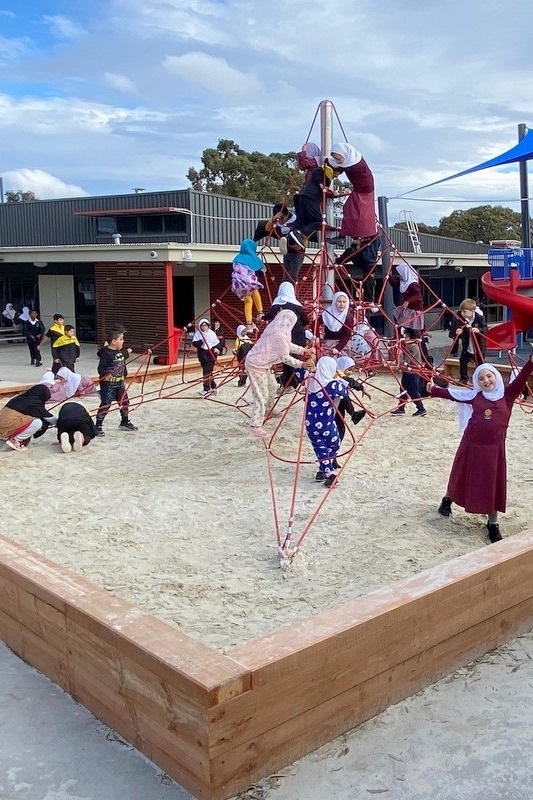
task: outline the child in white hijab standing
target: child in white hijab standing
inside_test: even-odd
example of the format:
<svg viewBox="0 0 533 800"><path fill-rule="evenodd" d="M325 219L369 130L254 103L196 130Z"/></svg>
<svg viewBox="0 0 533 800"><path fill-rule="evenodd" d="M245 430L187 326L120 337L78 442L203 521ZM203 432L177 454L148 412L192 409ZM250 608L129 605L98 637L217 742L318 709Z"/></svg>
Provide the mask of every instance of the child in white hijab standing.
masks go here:
<svg viewBox="0 0 533 800"><path fill-rule="evenodd" d="M192 345L196 348L199 361L202 367L203 380L203 389L199 392L204 397L208 395L217 393L217 385L213 377L213 372L216 361L216 357L220 354L222 347L218 337L212 329L208 320L202 317L198 323L192 341Z"/></svg>
<svg viewBox="0 0 533 800"><path fill-rule="evenodd" d="M438 388L431 381L428 385L431 396L453 400L458 403L460 429L463 434L452 465L446 494L442 499L438 512L448 518L452 513L452 503L462 506L467 513L487 514L487 529L490 542L496 542L502 539L498 522L498 512L506 512L507 467L505 446L508 425L514 403L533 371L533 355L527 361L518 374L508 385L504 386L502 376L494 365L485 363L478 366L473 373L473 389Z"/></svg>

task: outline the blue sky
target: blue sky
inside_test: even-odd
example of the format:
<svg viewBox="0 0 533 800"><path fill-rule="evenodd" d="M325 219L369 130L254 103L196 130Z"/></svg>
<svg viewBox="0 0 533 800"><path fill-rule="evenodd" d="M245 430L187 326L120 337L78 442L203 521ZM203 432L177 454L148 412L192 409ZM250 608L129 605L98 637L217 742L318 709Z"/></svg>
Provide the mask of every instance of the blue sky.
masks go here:
<svg viewBox="0 0 533 800"><path fill-rule="evenodd" d="M2 143L0 169L6 188L32 190L41 198L130 192L133 187L155 190L186 188L188 167L199 167L203 149L216 146L219 138L233 139L244 149L269 153L298 149L307 137L320 100L332 99L348 140L362 151L375 174L377 194L392 197L495 156L516 144L518 123L533 127L533 49L530 42L531 0L510 0L502 7L500 0L380 0L347 0L331 6L304 0L277 6L254 0L42 0L0 0L0 134ZM455 209L487 203L502 204L519 211L518 168L482 171L389 204L389 220L394 223L403 209L413 211L417 220L432 224ZM319 140L318 122L309 138ZM337 125L333 139L343 138Z"/></svg>

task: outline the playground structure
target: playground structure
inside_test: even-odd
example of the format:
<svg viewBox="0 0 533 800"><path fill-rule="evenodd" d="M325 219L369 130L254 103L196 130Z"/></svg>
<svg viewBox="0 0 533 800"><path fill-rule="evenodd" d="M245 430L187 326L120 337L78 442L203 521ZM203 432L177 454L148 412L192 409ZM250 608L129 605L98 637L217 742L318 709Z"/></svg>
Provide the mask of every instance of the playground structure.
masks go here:
<svg viewBox="0 0 533 800"><path fill-rule="evenodd" d="M488 258L492 270L483 275L481 280L485 294L493 300L506 306L511 314L509 320L491 328L487 338L487 346L492 349L513 351L517 344L517 335L524 333L533 327L533 281L531 249L513 248L504 249L489 251Z"/></svg>
<svg viewBox="0 0 533 800"><path fill-rule="evenodd" d="M173 627L6 538L0 537L0 636L15 653L42 671L200 799L224 800L455 669L533 626L533 531L528 531L454 560L219 654ZM141 382L141 391L132 404L195 395L202 378L190 377L190 352L181 350L181 364L162 372L158 391L147 390L146 358L130 378ZM528 287L509 265L509 278L494 273L482 283L487 294L512 309L514 331L527 330L533 322L533 298L527 295ZM324 246L309 256L300 277L301 299L318 310L326 303L335 261ZM379 343L359 364L366 377L378 369L395 377L405 358L401 331L397 326L392 337L378 336ZM286 535L274 506L275 529L282 562L290 562L313 521L297 535L295 547L291 545L293 508L288 509ZM391 253L391 264L382 272L383 288L371 304L362 300L363 284L355 285L356 309L363 316L377 306L384 313L387 279L399 254ZM216 374L222 385L238 376L238 366L228 359ZM491 335L490 342L499 349L511 341L511 328ZM265 448L267 462L276 457L276 432L283 423L283 414ZM440 310L432 326L437 326L446 308L436 296L427 308ZM415 368L421 377L429 377L439 368L421 364ZM363 434L347 445L345 469ZM209 311L216 319L225 303L222 295ZM245 392L234 408L246 415ZM177 352L184 332L174 334L172 348ZM284 413L304 404L297 396ZM302 460L300 455L295 463L295 489ZM336 271L339 280L348 279L342 266ZM225 402L214 396L197 402ZM328 499L327 491L316 513Z"/></svg>

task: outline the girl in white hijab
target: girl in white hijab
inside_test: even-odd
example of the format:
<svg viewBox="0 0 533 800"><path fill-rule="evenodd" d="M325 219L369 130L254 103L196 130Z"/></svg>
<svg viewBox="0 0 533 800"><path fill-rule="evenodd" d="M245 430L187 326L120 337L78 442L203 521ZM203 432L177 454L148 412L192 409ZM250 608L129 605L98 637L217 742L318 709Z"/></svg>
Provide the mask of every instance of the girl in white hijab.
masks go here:
<svg viewBox="0 0 533 800"><path fill-rule="evenodd" d="M203 380L203 389L199 392L203 396L217 393L217 385L213 378L213 372L216 361L216 356L220 354L222 347L217 335L212 329L208 320L203 318L198 321L192 341L192 345L197 349L198 358L202 367Z"/></svg>
<svg viewBox="0 0 533 800"><path fill-rule="evenodd" d="M315 376L309 380L309 390L307 401L305 423L306 431L318 461L319 469L315 477L316 481L323 481L327 489L335 483L337 466L336 457L340 447L341 440L336 421L337 406L340 400L348 397L348 387L346 382L337 377L337 362L332 357L324 356L318 360Z"/></svg>
<svg viewBox="0 0 533 800"><path fill-rule="evenodd" d="M403 305L396 307L393 311L393 316L396 322L400 326L407 327L417 330L424 330L423 300L418 273L407 262L403 262L395 266L400 278L399 288L402 295Z"/></svg>
<svg viewBox="0 0 533 800"><path fill-rule="evenodd" d="M322 311L322 321L324 325L324 338L322 344L324 349L328 351L333 355L341 353L347 348L353 332L354 324L354 317L353 312L350 307L350 300L348 296L345 292L339 291L334 294L329 309Z"/></svg>
<svg viewBox="0 0 533 800"><path fill-rule="evenodd" d="M505 447L507 430L514 402L526 384L533 370L533 355L522 368L516 377L506 387L498 370L491 364L484 363L478 366L472 376L472 389L439 388L429 383L431 396L453 400L459 404L459 424L463 434L451 470L446 494L442 499L438 512L448 518L452 512L452 502L464 508L467 513L487 514L487 528L490 541L496 542L502 539L498 523L498 512L506 512L507 467Z"/></svg>

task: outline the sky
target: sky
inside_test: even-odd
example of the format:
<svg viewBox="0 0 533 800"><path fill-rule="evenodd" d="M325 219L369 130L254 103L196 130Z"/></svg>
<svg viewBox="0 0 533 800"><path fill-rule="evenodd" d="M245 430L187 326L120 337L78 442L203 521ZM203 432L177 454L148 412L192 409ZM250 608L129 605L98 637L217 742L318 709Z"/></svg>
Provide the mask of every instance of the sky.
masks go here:
<svg viewBox="0 0 533 800"><path fill-rule="evenodd" d="M5 189L33 191L39 199L128 193L137 187L152 191L189 188L188 167L200 168L203 149L216 146L219 139L233 139L243 150L266 153L298 150L307 139L320 142L320 116L314 119L321 100L330 100L334 107L333 141L347 140L361 151L374 173L377 195L387 196L390 224L400 219L402 211L412 212L416 221L434 225L454 210L485 204L503 205L520 211L518 166L485 170L397 200L395 196L480 163L514 146L519 122L533 128L533 49L531 45L532 0L402 0L345 0L330 4L299 0L278 6L253 0L0 0L0 171Z"/></svg>

